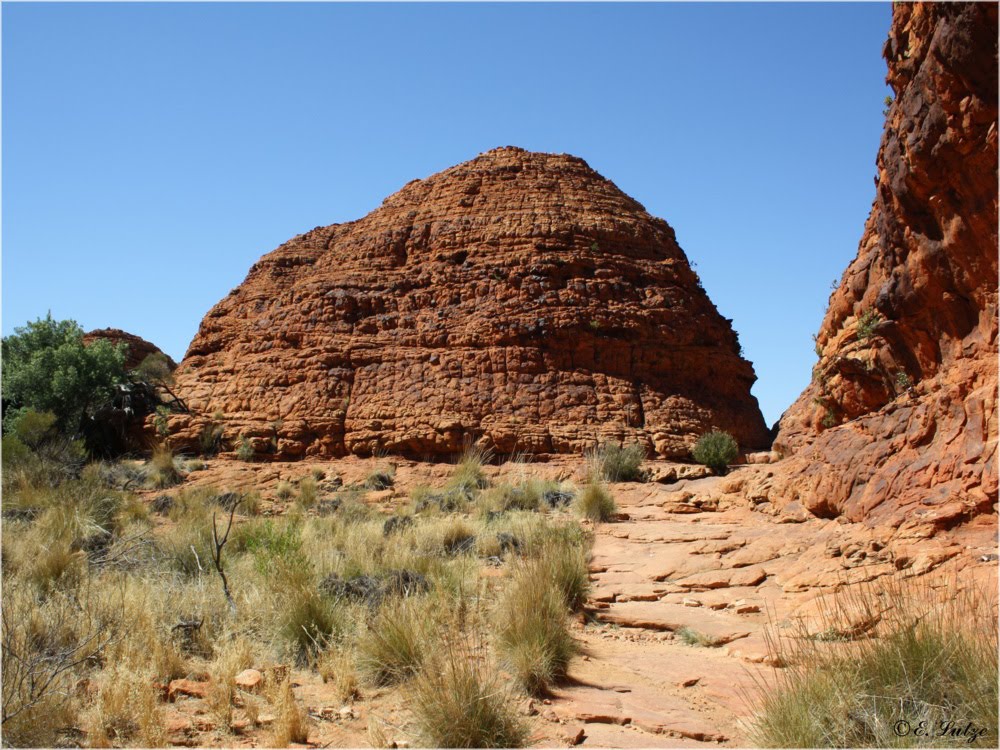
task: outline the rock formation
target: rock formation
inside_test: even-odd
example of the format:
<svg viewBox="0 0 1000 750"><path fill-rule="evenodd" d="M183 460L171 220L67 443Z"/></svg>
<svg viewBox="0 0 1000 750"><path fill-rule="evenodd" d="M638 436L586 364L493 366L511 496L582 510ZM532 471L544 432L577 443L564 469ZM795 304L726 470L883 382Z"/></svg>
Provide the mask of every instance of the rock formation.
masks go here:
<svg viewBox="0 0 1000 750"><path fill-rule="evenodd" d="M95 340L104 339L109 341L114 345L125 344L127 348L125 366L126 370L132 370L139 366L146 357L152 354L164 354L168 365L172 369L176 368L177 364L152 343L142 338L119 329L111 328L96 329L83 335L83 341L86 346Z"/></svg>
<svg viewBox="0 0 1000 750"><path fill-rule="evenodd" d="M174 416L170 425L176 444L193 444L214 413L230 446L244 435L258 453L280 458L389 452L421 458L454 454L473 441L502 453L577 453L598 439L637 440L658 456L686 457L698 435L714 427L730 430L747 450L768 445L768 433L750 388L755 378L751 364L741 358L737 336L707 297L670 228L577 157L500 148L423 180L413 180L362 220L312 230L289 241L254 264L244 282L208 312L177 373L177 390L198 416Z"/></svg>
<svg viewBox="0 0 1000 750"><path fill-rule="evenodd" d="M817 361L811 384L781 419L774 448L788 457L772 481L773 496L800 501L815 514L873 522L930 522L945 528L991 508L997 500L997 4L919 4L895 3L890 34L883 51L895 99L890 106L878 157L877 195L855 259L846 270L817 336Z"/></svg>

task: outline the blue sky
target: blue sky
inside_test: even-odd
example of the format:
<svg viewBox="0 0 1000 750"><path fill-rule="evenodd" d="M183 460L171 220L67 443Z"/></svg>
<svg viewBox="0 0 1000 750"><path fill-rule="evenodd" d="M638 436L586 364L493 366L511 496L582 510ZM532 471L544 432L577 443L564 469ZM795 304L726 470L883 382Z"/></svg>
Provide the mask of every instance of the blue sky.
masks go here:
<svg viewBox="0 0 1000 750"><path fill-rule="evenodd" d="M882 132L885 64L879 55L892 17L890 4L320 4L2 4L3 334L45 313L78 320L85 329L113 326L141 335L180 360L207 309L239 284L255 260L287 239L316 226L360 218L411 179L426 176L499 145L576 154L671 225L721 313L732 320L760 380L753 390L770 425L807 385L815 358L811 338L823 317L831 285L854 256L874 194L875 157Z"/></svg>

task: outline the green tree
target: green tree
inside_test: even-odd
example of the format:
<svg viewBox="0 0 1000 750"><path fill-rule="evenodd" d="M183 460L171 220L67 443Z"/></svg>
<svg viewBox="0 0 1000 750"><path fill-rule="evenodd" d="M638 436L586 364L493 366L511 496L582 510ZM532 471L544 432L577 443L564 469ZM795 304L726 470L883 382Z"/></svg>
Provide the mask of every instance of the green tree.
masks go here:
<svg viewBox="0 0 1000 750"><path fill-rule="evenodd" d="M2 361L3 419L4 433L24 409L54 413L60 430L69 435L79 434L85 417L90 416L96 407L106 402L113 396L116 386L126 380L124 346L115 347L109 341L99 340L84 347L82 328L73 320L55 321L49 313L46 318L30 322L2 340Z"/></svg>

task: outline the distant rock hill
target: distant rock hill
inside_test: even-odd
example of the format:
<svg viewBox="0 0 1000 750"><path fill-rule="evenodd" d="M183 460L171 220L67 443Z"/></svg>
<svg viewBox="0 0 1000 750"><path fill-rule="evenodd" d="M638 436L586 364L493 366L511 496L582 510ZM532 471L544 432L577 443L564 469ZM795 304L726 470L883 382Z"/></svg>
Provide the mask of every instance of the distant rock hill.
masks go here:
<svg viewBox="0 0 1000 750"><path fill-rule="evenodd" d="M170 421L174 442L194 444L207 423L220 420L230 447L245 435L258 454L281 458L389 452L418 458L451 455L473 441L502 453L578 453L597 439L638 441L662 457L687 457L698 435L715 427L731 431L747 450L768 446L769 436L755 398L750 395L754 369L741 356L736 334L710 301L676 241L673 230L575 156L536 153L510 147L497 149L423 180L414 180L362 220L316 229L292 239L254 264L244 282L208 312L178 371L177 390L198 416L176 416Z"/></svg>
<svg viewBox="0 0 1000 750"><path fill-rule="evenodd" d="M774 495L800 501L816 514L877 522L931 521L943 529L991 509L997 501L997 164L997 5L993 3L894 4L891 30L884 51L895 99L890 106L878 157L877 196L855 259L845 271L817 337L817 357L812 383L782 418L774 448L791 457L774 480Z"/></svg>

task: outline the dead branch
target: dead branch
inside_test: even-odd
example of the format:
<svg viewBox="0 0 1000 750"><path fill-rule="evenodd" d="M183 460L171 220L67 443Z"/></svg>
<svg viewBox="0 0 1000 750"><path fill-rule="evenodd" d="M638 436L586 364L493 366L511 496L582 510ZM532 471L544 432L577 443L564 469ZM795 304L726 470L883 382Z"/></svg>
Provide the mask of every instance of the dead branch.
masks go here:
<svg viewBox="0 0 1000 750"><path fill-rule="evenodd" d="M220 576L223 586L223 590L232 613L236 613L236 606L229 589L228 580L222 564L222 551L227 541L232 526L235 513L243 499L241 496L231 507L229 514L228 522L224 534L220 540L216 519L216 513L213 511L213 543L215 548L213 561L216 569Z"/></svg>

